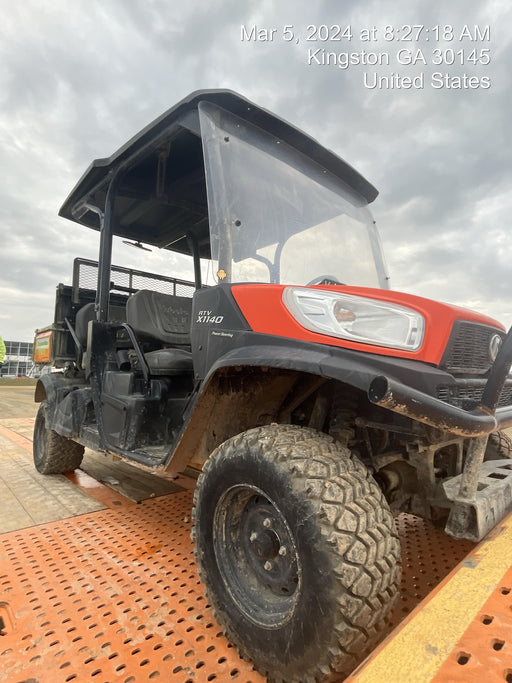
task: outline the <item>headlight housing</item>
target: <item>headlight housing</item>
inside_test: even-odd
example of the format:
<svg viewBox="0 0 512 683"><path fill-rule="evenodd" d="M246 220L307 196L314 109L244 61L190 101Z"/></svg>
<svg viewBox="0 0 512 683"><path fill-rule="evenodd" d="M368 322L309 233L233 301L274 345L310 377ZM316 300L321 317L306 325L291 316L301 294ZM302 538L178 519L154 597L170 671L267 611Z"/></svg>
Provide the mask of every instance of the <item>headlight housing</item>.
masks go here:
<svg viewBox="0 0 512 683"><path fill-rule="evenodd" d="M424 317L418 312L403 306L382 301L346 294L317 289L309 289L301 287L286 287L283 292L283 303L300 325L311 331L356 342L412 351L418 350L423 342L425 323Z"/></svg>

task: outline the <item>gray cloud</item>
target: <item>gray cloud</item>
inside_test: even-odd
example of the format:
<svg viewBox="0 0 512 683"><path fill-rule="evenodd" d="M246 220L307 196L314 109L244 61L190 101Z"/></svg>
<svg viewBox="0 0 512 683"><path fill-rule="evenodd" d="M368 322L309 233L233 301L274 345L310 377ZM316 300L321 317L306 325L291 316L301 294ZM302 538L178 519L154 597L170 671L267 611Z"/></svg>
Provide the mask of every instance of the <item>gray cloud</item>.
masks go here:
<svg viewBox="0 0 512 683"><path fill-rule="evenodd" d="M281 2L218 0L206 4L195 0L179 5L161 0L117 0L68 3L59 0L45 6L32 0L16 5L0 0L0 175L0 333L4 338L30 340L34 329L52 320L54 288L58 281L69 281L73 257L96 258L98 234L58 218L58 208L92 159L107 156L161 112L196 88L227 87L238 91L310 133L361 171L381 192L373 207L385 246L393 287L476 308L512 324L510 294L512 243L508 221L512 201L509 133L511 40L507 32L512 12L505 0L475 0L436 4L426 0L398 0L384 10L381 2L285 1ZM356 32L362 27L411 24L491 27L492 64L487 67L469 65L438 68L453 74L491 75L493 85L487 90L413 90L364 89L361 67L307 65L306 43L275 41L258 43L240 41L240 25L268 27L290 26L303 37L308 24L350 24ZM137 252L116 243L114 258L136 267L143 265ZM150 255L162 271L170 266L185 275L185 261L157 253ZM387 50L393 57L401 43L380 41L366 46L367 50ZM326 44L326 49L356 51L363 45L354 38L350 43ZM415 74L423 70L427 80L434 68L419 66L401 72ZM399 70L396 66L378 68L380 75ZM457 40L453 47L467 47Z"/></svg>

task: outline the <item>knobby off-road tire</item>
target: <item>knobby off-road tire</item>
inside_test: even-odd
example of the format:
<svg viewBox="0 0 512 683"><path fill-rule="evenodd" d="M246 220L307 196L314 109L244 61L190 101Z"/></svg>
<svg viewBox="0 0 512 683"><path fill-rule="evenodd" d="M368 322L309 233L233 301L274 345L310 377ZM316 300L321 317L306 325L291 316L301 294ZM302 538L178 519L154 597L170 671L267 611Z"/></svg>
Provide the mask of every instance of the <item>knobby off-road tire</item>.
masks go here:
<svg viewBox="0 0 512 683"><path fill-rule="evenodd" d="M34 425L33 448L34 465L41 474L58 474L72 471L80 466L83 457L84 447L77 443L60 435L54 431L46 427L46 402L42 402L39 408Z"/></svg>
<svg viewBox="0 0 512 683"><path fill-rule="evenodd" d="M277 425L253 429L226 441L209 458L198 481L194 499L194 532L199 572L212 607L228 638L237 646L242 656L251 659L257 668L272 681L300 682L333 681L345 677L375 644L397 596L400 576L399 558L400 550L393 519L382 493L364 465L330 437L312 430L291 426Z"/></svg>
<svg viewBox="0 0 512 683"><path fill-rule="evenodd" d="M512 440L508 435L501 431L490 434L484 457L485 461L486 460L512 459Z"/></svg>

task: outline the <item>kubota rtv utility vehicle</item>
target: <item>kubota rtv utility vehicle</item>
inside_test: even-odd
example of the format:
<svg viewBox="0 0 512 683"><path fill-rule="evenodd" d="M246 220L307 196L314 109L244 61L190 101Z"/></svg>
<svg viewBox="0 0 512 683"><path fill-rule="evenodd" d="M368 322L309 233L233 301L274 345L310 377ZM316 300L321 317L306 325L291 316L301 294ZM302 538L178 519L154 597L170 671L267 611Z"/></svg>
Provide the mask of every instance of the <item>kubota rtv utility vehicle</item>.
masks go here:
<svg viewBox="0 0 512 683"><path fill-rule="evenodd" d="M477 313L390 290L376 228L368 207L378 193L357 171L296 128L230 91L200 91L181 101L108 158L94 161L65 201L60 215L100 232L99 263L76 260L72 286L58 285L54 324L36 337L36 353L63 371L40 377L35 398L41 403L34 431L34 465L45 474L78 468L85 445L168 477L187 470L198 474L193 513L197 561L211 603L229 638L273 681L328 681L344 676L376 640L398 592L400 551L392 513L406 511L446 525L446 531L458 538L479 539L512 508L512 464L508 442L499 430L512 425L512 337L495 321ZM194 283L111 265L112 236L190 256Z"/></svg>

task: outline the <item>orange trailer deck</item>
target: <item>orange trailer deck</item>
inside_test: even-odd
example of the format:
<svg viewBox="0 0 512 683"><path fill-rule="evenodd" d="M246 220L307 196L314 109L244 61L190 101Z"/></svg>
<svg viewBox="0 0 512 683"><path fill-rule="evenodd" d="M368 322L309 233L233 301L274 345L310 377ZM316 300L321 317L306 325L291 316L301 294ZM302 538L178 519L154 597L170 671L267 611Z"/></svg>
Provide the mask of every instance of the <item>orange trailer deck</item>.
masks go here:
<svg viewBox="0 0 512 683"><path fill-rule="evenodd" d="M78 470L66 480L60 475L43 478L50 485L70 487L100 509L0 533L0 680L15 683L62 683L70 681L131 682L163 680L185 683L227 681L258 683L266 680L227 643L207 603L196 570L190 534L191 491L182 490L145 499L138 504ZM394 611L389 635L347 680L360 682L463 681L512 681L512 516L507 518L479 545L451 539L414 516L402 514L396 519L402 543L403 571L401 598ZM4 475L7 463L18 459L25 474L35 479L41 476L29 470L31 418L0 419L0 483L8 493L15 485ZM7 504L0 512L0 517L12 515Z"/></svg>

